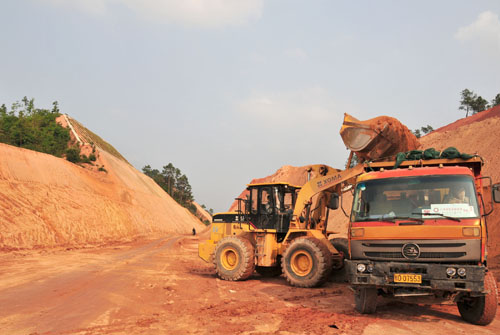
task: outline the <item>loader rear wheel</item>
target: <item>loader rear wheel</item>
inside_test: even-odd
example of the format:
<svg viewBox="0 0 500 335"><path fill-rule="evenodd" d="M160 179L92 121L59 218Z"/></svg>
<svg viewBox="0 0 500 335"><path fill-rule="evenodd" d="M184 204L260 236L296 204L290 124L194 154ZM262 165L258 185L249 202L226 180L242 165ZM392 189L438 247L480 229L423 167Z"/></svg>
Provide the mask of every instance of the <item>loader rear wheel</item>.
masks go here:
<svg viewBox="0 0 500 335"><path fill-rule="evenodd" d="M371 314L375 313L377 305L377 289L373 287L362 287L356 289L355 294L355 308L359 313L364 314Z"/></svg>
<svg viewBox="0 0 500 335"><path fill-rule="evenodd" d="M485 296L475 297L465 297L458 301L457 304L458 309L461 316L467 322L478 325L487 325L491 323L495 317L498 303L498 292L495 278L491 272L487 272L485 275L484 284L484 289L489 292Z"/></svg>
<svg viewBox="0 0 500 335"><path fill-rule="evenodd" d="M320 240L312 237L299 237L293 240L285 252L282 259L282 269L288 282L293 286L300 287L314 287L319 286L326 281L331 270L332 262L330 251Z"/></svg>
<svg viewBox="0 0 500 335"><path fill-rule="evenodd" d="M218 243L215 250L214 263L217 275L222 279L231 281L244 280L250 277L253 273L255 268L254 255L254 247L248 240L237 236L227 236Z"/></svg>

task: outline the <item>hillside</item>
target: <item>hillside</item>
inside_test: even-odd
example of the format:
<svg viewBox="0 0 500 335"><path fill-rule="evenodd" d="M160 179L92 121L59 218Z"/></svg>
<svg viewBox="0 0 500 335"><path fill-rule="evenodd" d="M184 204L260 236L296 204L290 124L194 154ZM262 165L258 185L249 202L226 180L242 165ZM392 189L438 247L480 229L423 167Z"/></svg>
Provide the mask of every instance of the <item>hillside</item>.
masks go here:
<svg viewBox="0 0 500 335"><path fill-rule="evenodd" d="M119 154L108 152L102 142L85 143L91 135L78 133L79 124L73 129L83 144L82 152L95 150L97 158L96 166L85 164L81 166L53 156L0 143L0 234L0 249L36 248L62 246L83 246L91 244L104 244L110 242L133 240L140 236L159 236L170 232L183 233L190 233L193 227L200 231L205 226L186 209L180 206L151 179L135 169ZM104 170L99 171L98 167L104 166Z"/></svg>

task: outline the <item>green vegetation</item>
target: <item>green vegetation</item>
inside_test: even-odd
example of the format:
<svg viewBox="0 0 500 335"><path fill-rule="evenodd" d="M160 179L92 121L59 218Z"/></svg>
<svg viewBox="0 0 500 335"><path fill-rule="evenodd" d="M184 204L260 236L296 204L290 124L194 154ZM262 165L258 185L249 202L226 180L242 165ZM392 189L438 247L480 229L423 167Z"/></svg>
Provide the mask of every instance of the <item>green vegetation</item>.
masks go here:
<svg viewBox="0 0 500 335"><path fill-rule="evenodd" d="M423 126L419 129L412 131L414 135L418 138L419 138L423 135L427 134L433 131L434 130L432 126L428 125L427 126Z"/></svg>
<svg viewBox="0 0 500 335"><path fill-rule="evenodd" d="M52 110L35 108L34 99L29 100L26 96L19 102L15 102L9 111L4 103L0 108L0 142L19 147L50 154L61 158L66 152L70 137L68 129L61 126L54 120L60 115L57 101L54 102Z"/></svg>
<svg viewBox="0 0 500 335"><path fill-rule="evenodd" d="M174 167L172 163L167 164L169 165L164 166L161 172L156 169L152 169L150 165L143 166L142 172L150 177L164 190L175 200L181 205L189 210L191 213L196 214L196 206L193 204L194 198L192 194L192 189L189 183L187 176L181 173L180 169Z"/></svg>
<svg viewBox="0 0 500 335"><path fill-rule="evenodd" d="M73 163L77 163L81 162L80 148L78 147L73 147L66 150L66 159L71 162Z"/></svg>
<svg viewBox="0 0 500 335"><path fill-rule="evenodd" d="M212 208L208 209L207 208L203 203L200 207L205 210L212 216L213 216L213 212L214 212Z"/></svg>
<svg viewBox="0 0 500 335"><path fill-rule="evenodd" d="M492 99L491 104L488 104L488 101L483 98L472 91L468 89L464 89L461 93L461 98L460 103L459 110L466 110L466 118L470 111L475 114L500 104L500 93L496 95L494 99Z"/></svg>

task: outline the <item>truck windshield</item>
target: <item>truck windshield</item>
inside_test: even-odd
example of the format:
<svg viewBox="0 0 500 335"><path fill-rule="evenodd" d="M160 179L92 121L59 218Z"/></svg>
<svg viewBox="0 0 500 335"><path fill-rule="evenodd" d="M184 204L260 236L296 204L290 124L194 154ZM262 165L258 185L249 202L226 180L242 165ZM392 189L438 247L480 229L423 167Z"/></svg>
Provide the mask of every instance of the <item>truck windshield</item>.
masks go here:
<svg viewBox="0 0 500 335"><path fill-rule="evenodd" d="M353 222L383 220L390 220L403 217L412 218L427 219L466 218L477 218L479 214L474 182L470 176L464 176L435 175L430 176L404 177L370 180L356 184L351 221Z"/></svg>

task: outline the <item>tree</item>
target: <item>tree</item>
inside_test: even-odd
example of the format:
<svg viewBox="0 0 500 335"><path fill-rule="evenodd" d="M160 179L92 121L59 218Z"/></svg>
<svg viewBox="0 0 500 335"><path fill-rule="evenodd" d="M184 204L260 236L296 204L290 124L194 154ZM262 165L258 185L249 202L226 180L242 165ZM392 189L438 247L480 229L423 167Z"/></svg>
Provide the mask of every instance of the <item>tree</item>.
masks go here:
<svg viewBox="0 0 500 335"><path fill-rule="evenodd" d="M459 110L466 110L466 117L468 117L469 111L472 111L472 115L485 110L489 108L488 101L474 93L475 92L465 89L461 93L461 98Z"/></svg>
<svg viewBox="0 0 500 335"><path fill-rule="evenodd" d="M466 112L466 117L468 117L469 110L472 110L472 105L476 97L476 96L473 92L468 89L464 89L461 93L461 97L459 110L465 110Z"/></svg>
<svg viewBox="0 0 500 335"><path fill-rule="evenodd" d="M491 102L491 107L493 107L499 105L500 105L500 93L498 94L497 94L493 100Z"/></svg>
<svg viewBox="0 0 500 335"><path fill-rule="evenodd" d="M70 139L69 130L63 127L55 121L60 114L58 109L40 109L35 107L34 99L29 99L25 97L20 101L14 102L9 112L4 103L0 108L0 142L20 147L50 154L61 158L66 152ZM57 106L57 102L52 103Z"/></svg>
<svg viewBox="0 0 500 335"><path fill-rule="evenodd" d="M419 129L414 130L413 133L417 138L419 138L423 135L427 134L433 131L434 130L432 126L428 125L427 126L423 126Z"/></svg>
<svg viewBox="0 0 500 335"><path fill-rule="evenodd" d="M187 176L181 173L180 169L176 168L171 162L170 164L163 166L161 173L159 170L151 168L151 166L147 165L142 168L143 173L150 177L166 192L181 205L189 210L194 214L196 214L196 208L193 203L194 199L191 186L189 183Z"/></svg>
<svg viewBox="0 0 500 335"><path fill-rule="evenodd" d="M473 113L474 114L481 112L489 108L488 101L481 97L481 96L477 96L472 105Z"/></svg>

